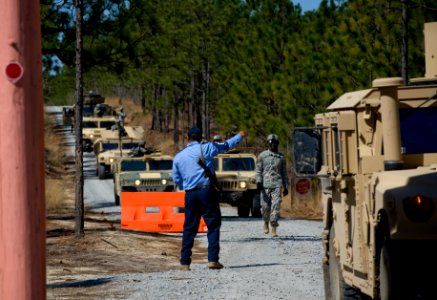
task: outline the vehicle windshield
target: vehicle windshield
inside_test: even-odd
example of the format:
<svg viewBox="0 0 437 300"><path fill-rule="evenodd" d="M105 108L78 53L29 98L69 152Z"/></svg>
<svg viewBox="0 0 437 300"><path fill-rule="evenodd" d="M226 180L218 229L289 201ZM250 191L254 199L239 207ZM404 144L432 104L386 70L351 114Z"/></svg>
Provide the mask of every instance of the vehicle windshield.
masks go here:
<svg viewBox="0 0 437 300"><path fill-rule="evenodd" d="M97 122L87 121L86 121L82 123L82 127L85 128L98 128L98 126Z"/></svg>
<svg viewBox="0 0 437 300"><path fill-rule="evenodd" d="M172 170L172 165L173 161L171 160L151 160L147 163L149 163L149 169L150 171L165 170Z"/></svg>
<svg viewBox="0 0 437 300"><path fill-rule="evenodd" d="M121 164L121 171L145 171L147 170L147 166L145 161L122 161Z"/></svg>
<svg viewBox="0 0 437 300"><path fill-rule="evenodd" d="M437 107L424 107L420 108L403 108L399 109L400 117L401 141L402 153L405 154L433 153L437 153Z"/></svg>
<svg viewBox="0 0 437 300"><path fill-rule="evenodd" d="M115 125L116 125L116 122L114 121L101 121L100 124L100 128L112 129L110 128Z"/></svg>
<svg viewBox="0 0 437 300"><path fill-rule="evenodd" d="M119 148L118 145L118 143L103 143L102 146L103 150L114 150Z"/></svg>
<svg viewBox="0 0 437 300"><path fill-rule="evenodd" d="M255 160L252 158L246 157L248 158L223 158L222 165L223 171L251 171L255 170Z"/></svg>
<svg viewBox="0 0 437 300"><path fill-rule="evenodd" d="M83 114L83 116L91 116L93 114L93 110L92 108L88 106L84 106L82 110Z"/></svg>
<svg viewBox="0 0 437 300"><path fill-rule="evenodd" d="M122 143L122 149L126 149L124 150L135 148L133 147L138 147L138 143Z"/></svg>

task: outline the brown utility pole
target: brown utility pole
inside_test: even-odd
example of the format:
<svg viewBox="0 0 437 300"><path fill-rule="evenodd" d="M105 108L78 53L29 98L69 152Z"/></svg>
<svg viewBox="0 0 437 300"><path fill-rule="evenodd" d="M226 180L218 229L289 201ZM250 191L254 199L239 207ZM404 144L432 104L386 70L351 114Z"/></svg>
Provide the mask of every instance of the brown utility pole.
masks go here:
<svg viewBox="0 0 437 300"><path fill-rule="evenodd" d="M39 1L13 0L3 0L0 12L0 97L1 101L0 118L0 283L0 300L29 300L46 298L45 239L45 198L44 165L44 107L42 91L42 68L40 7Z"/></svg>

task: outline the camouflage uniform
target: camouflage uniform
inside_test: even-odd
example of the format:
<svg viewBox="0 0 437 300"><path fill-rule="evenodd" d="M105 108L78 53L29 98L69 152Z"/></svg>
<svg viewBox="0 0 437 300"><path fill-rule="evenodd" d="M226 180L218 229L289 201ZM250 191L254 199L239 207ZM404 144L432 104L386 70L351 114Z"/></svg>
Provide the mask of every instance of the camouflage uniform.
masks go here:
<svg viewBox="0 0 437 300"><path fill-rule="evenodd" d="M283 154L278 152L274 152L270 150L264 150L258 157L256 165L256 183L262 183L263 188L261 191L261 197L262 215L265 222L270 222L271 225L277 227L280 214L280 208L282 200L282 189L280 188L288 189L288 178L285 158Z"/></svg>

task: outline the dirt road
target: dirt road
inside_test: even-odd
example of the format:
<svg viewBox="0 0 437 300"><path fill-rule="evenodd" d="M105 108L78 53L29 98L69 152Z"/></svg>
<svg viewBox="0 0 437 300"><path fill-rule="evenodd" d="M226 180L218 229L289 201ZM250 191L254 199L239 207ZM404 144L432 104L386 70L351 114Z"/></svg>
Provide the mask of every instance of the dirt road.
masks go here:
<svg viewBox="0 0 437 300"><path fill-rule="evenodd" d="M279 237L273 238L262 233L261 220L252 218L238 218L235 208L222 205L223 221L221 240L221 261L226 267L221 270L209 270L206 266L206 234L200 234L196 240L191 271L183 272L178 270L178 261L181 238L181 233L169 234L134 232L120 230L120 207L114 205L112 179L100 180L95 176L95 166L93 154L85 154L84 159L85 185L84 189L86 213L85 218L85 238L79 239L74 238L74 198L66 199L67 207L62 211L48 216L47 225L47 299L263 299L323 299L323 284L321 266L321 222L282 218L278 229ZM65 149L68 155L72 154L71 149ZM73 182L74 177L65 178ZM71 141L65 145L74 145Z"/></svg>

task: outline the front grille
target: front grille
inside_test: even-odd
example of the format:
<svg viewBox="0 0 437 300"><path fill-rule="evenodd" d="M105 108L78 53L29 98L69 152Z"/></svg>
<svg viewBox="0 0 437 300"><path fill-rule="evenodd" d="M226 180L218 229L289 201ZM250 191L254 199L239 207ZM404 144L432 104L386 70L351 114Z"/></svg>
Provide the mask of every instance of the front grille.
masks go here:
<svg viewBox="0 0 437 300"><path fill-rule="evenodd" d="M141 185L146 186L157 186L162 185L161 183L161 179L141 179Z"/></svg>
<svg viewBox="0 0 437 300"><path fill-rule="evenodd" d="M223 189L228 190L233 190L238 189L238 182L236 181L220 181L219 179L219 183Z"/></svg>

